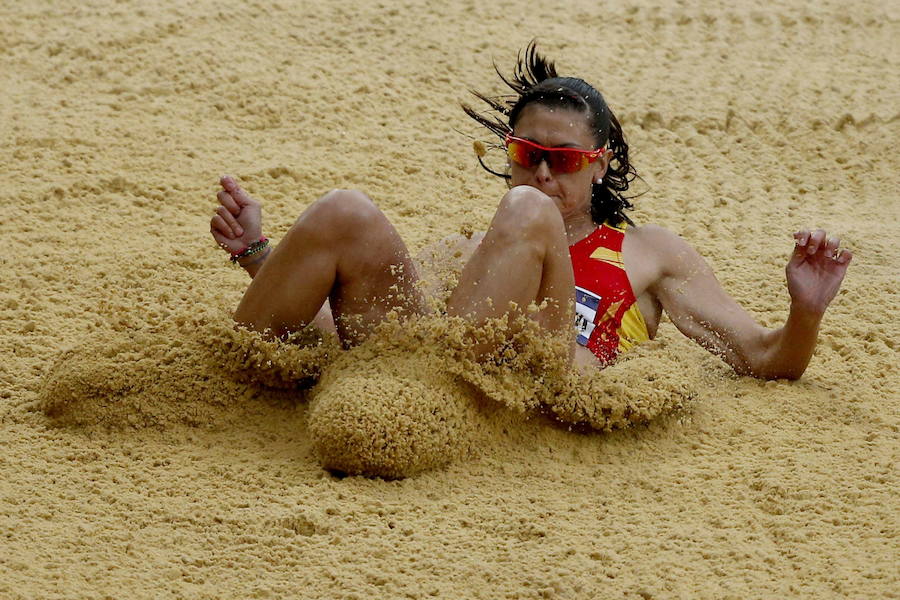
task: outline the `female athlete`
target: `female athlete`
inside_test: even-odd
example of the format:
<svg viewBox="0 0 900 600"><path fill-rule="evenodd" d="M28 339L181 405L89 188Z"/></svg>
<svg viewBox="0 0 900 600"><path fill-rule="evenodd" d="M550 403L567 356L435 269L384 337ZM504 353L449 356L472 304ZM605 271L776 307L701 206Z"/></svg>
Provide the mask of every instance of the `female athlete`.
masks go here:
<svg viewBox="0 0 900 600"><path fill-rule="evenodd" d="M446 313L480 323L496 317L526 315L554 334L571 333L574 364L605 366L634 344L654 337L664 310L679 331L723 359L740 374L763 378L799 378L810 361L823 315L839 288L853 255L823 230L799 230L785 271L791 306L785 324L776 330L761 326L724 291L706 262L684 239L657 225L634 225L624 212L632 206L623 194L636 175L619 122L597 90L581 79L557 76L555 66L530 45L519 59L513 76L502 80L515 92L511 99L482 97L496 114L493 118L466 107L466 112L496 135L509 156L508 170L496 174L508 179L510 189L501 199L486 233L449 238L427 253L432 262L457 258L464 266L447 302ZM358 191L334 190L314 202L298 219L276 249L262 239L261 206L229 176L223 176L217 197L219 205L211 221L211 234L253 278L233 317L240 326L282 337L309 324L337 334L345 347L357 344L393 310L403 317L428 312L418 269L396 229L368 196Z"/></svg>

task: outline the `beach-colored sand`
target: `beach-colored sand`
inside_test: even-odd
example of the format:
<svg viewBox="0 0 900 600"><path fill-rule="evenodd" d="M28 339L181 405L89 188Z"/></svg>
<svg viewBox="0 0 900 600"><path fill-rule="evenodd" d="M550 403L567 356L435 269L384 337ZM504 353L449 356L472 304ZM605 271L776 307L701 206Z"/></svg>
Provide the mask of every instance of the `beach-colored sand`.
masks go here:
<svg viewBox="0 0 900 600"><path fill-rule="evenodd" d="M0 523L0 598L897 598L900 594L898 459L900 436L898 189L900 122L900 11L888 2L780 1L761 9L729 3L543 3L197 2L99 2L8 2L0 6ZM788 312L783 270L796 228L815 225L841 236L856 258L823 324L816 356L800 382L743 379L664 322L657 340L602 374L583 397L568 390L544 416L529 412L542 387L516 370L496 374L469 370L414 337L357 350L359 369L332 345L274 345L232 331L228 317L249 281L214 245L207 231L220 173L233 173L264 205L265 232L277 242L312 200L336 186L366 190L393 221L414 253L452 232L484 229L505 187L477 167L472 137L489 140L460 110L469 89L501 94L492 59L505 72L533 36L566 74L584 77L602 90L623 124L642 183L633 218L677 231L709 259L725 288L762 323L777 328ZM369 411L367 451L391 479L337 476L321 467L358 468L343 444L357 396ZM297 390L321 375L322 388Z"/></svg>

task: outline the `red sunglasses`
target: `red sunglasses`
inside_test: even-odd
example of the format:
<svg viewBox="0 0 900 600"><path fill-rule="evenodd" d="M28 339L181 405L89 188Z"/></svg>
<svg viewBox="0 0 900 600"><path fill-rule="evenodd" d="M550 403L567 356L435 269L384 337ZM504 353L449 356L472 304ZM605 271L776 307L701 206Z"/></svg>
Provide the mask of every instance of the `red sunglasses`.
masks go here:
<svg viewBox="0 0 900 600"><path fill-rule="evenodd" d="M505 139L505 143L510 160L523 167L530 169L538 166L545 159L551 171L559 173L571 173L579 171L597 160L606 151L604 147L594 150L587 150L559 147L554 148L542 146L531 141L508 134Z"/></svg>

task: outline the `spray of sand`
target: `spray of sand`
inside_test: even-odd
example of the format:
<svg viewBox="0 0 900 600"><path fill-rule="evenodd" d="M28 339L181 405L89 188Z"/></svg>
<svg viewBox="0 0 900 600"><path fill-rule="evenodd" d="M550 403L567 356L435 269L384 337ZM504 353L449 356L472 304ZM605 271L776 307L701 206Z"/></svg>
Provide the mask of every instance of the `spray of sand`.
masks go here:
<svg viewBox="0 0 900 600"><path fill-rule="evenodd" d="M46 372L39 390L37 405L56 425L112 430L134 428L164 428L180 425L199 427L225 426L240 414L242 408L260 387L301 390L311 386L338 350L337 342L319 336L311 331L302 331L286 341L269 341L256 334L233 328L230 316L223 310L209 309L193 313L178 314L166 322L124 331L109 331L90 337L62 353Z"/></svg>
<svg viewBox="0 0 900 600"><path fill-rule="evenodd" d="M487 447L498 427L535 426L524 422L538 411L566 423L603 431L643 422L682 404L693 394L682 369L656 347L653 358L639 356L601 371L573 372L566 365L565 341L550 336L533 321L523 318L513 324L501 319L476 327L462 319L439 316L385 320L362 345L342 352L336 341L306 330L286 341L271 341L245 330L235 329L225 311L212 311L176 318L164 326L89 339L63 353L46 374L39 396L39 406L57 425L109 429L186 426L223 427L239 418L242 409L259 388L297 389L296 400L307 397L298 391L311 388L307 427L317 457L325 468L346 473L396 478L435 468ZM476 358L471 348L476 340L498 348L489 356Z"/></svg>

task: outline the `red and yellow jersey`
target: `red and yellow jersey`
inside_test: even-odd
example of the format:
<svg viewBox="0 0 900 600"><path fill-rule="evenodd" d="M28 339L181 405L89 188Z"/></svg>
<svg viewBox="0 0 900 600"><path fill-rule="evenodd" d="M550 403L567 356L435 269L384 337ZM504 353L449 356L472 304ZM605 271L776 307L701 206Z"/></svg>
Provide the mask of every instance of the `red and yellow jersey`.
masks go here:
<svg viewBox="0 0 900 600"><path fill-rule="evenodd" d="M586 347L605 365L612 363L621 352L625 352L636 344L650 339L646 325L636 303L636 299L625 271L621 252L625 229L603 224L585 238L569 247L576 288L576 306L575 325L578 344Z"/></svg>

